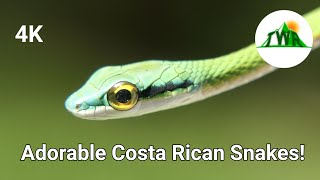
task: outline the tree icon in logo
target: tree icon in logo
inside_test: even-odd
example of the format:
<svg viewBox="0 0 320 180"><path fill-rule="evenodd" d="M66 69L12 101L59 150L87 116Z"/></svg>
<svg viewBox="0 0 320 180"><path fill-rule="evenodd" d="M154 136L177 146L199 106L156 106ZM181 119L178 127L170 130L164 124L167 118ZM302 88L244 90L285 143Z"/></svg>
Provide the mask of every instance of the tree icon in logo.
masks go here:
<svg viewBox="0 0 320 180"><path fill-rule="evenodd" d="M268 37L266 41L260 46L258 48L277 47L302 47L311 48L307 46L306 45L300 38L298 34L298 33L291 29L287 26L286 22L284 22L281 26L281 27L273 31L268 33ZM272 41L273 38L277 40L276 41ZM276 42L276 44L273 43L273 44L270 42Z"/></svg>

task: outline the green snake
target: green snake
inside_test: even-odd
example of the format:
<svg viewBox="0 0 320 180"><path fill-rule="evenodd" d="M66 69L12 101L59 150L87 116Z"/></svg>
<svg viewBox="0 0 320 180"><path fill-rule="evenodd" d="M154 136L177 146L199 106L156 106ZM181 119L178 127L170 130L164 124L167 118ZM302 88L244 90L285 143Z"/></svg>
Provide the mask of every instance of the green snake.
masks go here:
<svg viewBox="0 0 320 180"><path fill-rule="evenodd" d="M239 86L245 84L269 73L277 69L264 62L258 53L254 44L226 55L216 58L201 60L171 61L153 60L118 66L110 66L104 67L96 71L82 87L68 98L65 103L66 109L76 116L84 119L103 120L139 116L145 114L155 112L189 104L210 97ZM314 39L313 50L320 46L320 7L304 15L311 27Z"/></svg>

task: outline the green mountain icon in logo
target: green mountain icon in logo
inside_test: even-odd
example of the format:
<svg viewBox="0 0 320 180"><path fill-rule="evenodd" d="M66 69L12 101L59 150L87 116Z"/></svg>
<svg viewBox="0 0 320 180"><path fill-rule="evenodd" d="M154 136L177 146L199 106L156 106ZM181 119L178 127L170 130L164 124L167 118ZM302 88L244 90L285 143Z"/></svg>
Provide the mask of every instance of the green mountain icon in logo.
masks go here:
<svg viewBox="0 0 320 180"><path fill-rule="evenodd" d="M312 48L307 46L306 45L301 39L300 39L298 34L294 31L289 28L288 27L286 23L284 22L280 27L280 28L268 33L268 37L266 41L260 46L258 48L278 47L293 47L308 48Z"/></svg>

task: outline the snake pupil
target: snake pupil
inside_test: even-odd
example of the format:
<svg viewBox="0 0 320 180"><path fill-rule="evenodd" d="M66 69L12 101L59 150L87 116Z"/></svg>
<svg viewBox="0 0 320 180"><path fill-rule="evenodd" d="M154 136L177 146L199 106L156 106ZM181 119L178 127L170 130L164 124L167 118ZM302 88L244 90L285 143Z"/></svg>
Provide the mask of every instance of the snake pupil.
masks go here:
<svg viewBox="0 0 320 180"><path fill-rule="evenodd" d="M125 89L121 89L123 90L119 90L116 94L115 97L116 95L116 100L121 103L127 103L130 99L131 101L131 92Z"/></svg>

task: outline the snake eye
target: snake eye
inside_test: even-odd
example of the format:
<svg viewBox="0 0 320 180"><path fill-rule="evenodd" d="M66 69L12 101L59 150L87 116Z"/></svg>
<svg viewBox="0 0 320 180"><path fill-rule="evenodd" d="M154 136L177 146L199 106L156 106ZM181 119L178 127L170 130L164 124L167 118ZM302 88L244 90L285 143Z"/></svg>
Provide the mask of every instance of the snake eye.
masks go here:
<svg viewBox="0 0 320 180"><path fill-rule="evenodd" d="M118 82L111 87L107 93L107 99L109 103L114 109L122 111L128 110L134 107L138 100L138 90L136 86L128 82Z"/></svg>

